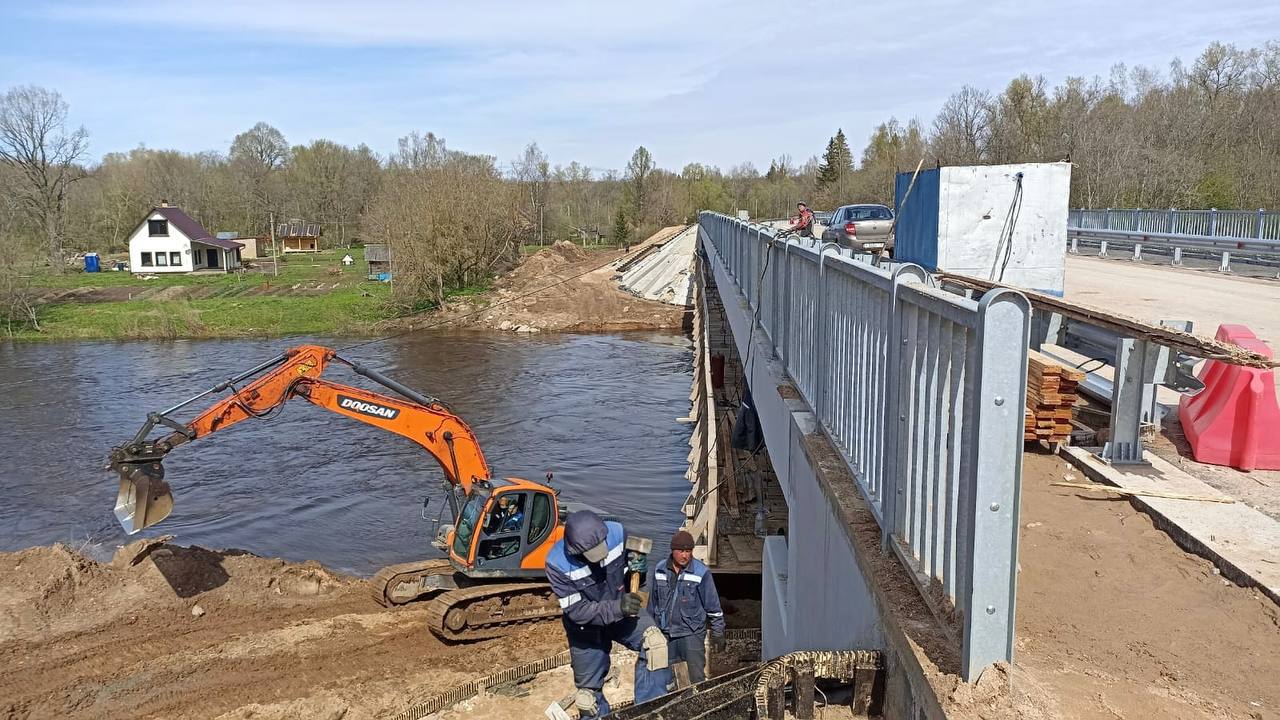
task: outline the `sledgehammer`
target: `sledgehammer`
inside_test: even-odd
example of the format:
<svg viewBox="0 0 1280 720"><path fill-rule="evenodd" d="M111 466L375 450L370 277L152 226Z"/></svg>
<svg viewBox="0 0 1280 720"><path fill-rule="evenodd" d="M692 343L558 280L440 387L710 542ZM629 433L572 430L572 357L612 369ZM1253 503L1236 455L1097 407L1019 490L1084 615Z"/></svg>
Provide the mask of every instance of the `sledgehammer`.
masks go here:
<svg viewBox="0 0 1280 720"><path fill-rule="evenodd" d="M651 539L637 536L627 536L624 547L628 555L628 561L638 555L647 558L651 551L653 543ZM647 604L648 592L640 592L641 573L632 572L630 577L629 592L640 595L642 606Z"/></svg>

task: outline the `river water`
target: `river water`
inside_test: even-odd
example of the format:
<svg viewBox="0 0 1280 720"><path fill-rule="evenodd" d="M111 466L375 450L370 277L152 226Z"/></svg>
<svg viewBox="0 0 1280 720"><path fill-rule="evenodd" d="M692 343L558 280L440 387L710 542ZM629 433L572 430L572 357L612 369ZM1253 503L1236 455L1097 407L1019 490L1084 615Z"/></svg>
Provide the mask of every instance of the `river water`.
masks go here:
<svg viewBox="0 0 1280 720"><path fill-rule="evenodd" d="M164 462L176 507L167 520L129 539L111 514L118 482L104 467L109 448L132 437L149 412L166 408L301 341L342 346L342 340L286 339L108 343L0 344L0 551L63 542L103 556L135 537L173 534L178 543L240 549L296 561L314 559L340 571L367 575L384 565L436 554L430 547L430 525L420 517L423 497L432 496L432 517L443 501L439 465L414 443L297 400L272 419L248 421L174 450ZM689 412L692 348L685 336L660 333L526 336L466 333L419 333L355 349L344 355L444 401L475 430L494 475L541 479L550 470L563 499L584 501L619 516L632 532L653 537L661 546L678 525L689 486L684 477L689 429L675 421ZM324 376L342 383L375 387L335 363ZM176 414L185 422L203 403Z"/></svg>

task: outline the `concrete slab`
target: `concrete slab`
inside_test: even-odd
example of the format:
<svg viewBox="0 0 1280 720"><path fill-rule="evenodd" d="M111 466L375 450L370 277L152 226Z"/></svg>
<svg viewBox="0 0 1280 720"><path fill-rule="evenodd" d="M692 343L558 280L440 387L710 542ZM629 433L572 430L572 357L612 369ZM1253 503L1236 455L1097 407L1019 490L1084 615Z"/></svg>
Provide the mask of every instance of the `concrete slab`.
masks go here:
<svg viewBox="0 0 1280 720"><path fill-rule="evenodd" d="M1255 586L1275 602L1280 603L1280 522L1242 503L1229 504L1170 499L1136 495L1130 497L1134 504L1152 517L1154 524L1167 533L1184 549L1212 561L1225 578L1244 586ZM1157 491L1207 497L1228 497L1222 493L1157 456L1147 453L1151 466L1111 466L1097 458L1096 449L1070 447L1065 450L1067 460L1095 481L1134 491Z"/></svg>

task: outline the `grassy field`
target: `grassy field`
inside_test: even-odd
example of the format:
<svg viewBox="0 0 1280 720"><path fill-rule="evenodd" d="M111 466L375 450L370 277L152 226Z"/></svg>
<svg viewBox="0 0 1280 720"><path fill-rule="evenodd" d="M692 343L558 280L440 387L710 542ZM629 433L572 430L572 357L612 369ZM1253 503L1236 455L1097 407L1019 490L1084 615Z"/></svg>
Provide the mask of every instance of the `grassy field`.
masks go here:
<svg viewBox="0 0 1280 720"><path fill-rule="evenodd" d="M199 275L172 274L145 279L123 272L47 274L28 277L29 286L50 297L39 309L41 331L28 328L13 334L18 340L130 339L313 335L356 335L374 332L374 324L397 314L389 303L390 287L385 283L367 280L362 248L311 254L293 254L280 264L279 276L255 269L240 273ZM56 298L58 291L86 292L89 300ZM340 257L349 253L355 261L351 266L341 266Z"/></svg>

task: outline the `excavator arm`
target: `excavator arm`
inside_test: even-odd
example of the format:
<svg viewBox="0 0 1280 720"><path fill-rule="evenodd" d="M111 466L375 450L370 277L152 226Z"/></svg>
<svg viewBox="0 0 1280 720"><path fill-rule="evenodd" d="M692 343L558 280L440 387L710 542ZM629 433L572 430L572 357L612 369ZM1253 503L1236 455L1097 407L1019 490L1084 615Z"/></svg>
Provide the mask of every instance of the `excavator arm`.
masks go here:
<svg viewBox="0 0 1280 720"><path fill-rule="evenodd" d="M147 421L130 442L112 449L108 467L119 474L120 486L115 513L129 535L163 520L173 510L172 492L164 479L163 459L172 449L247 420L268 418L291 399L298 398L341 415L408 438L423 447L440 465L449 484L468 494L474 481L490 479L490 471L472 429L438 400L428 397L372 370L339 357L333 349L304 344L166 410L148 415ZM329 364L337 362L399 394L395 397L361 388L335 383L320 377ZM226 391L231 393L208 407L186 424L171 418L171 414L203 398ZM173 432L155 440L147 439L157 427L166 427Z"/></svg>

